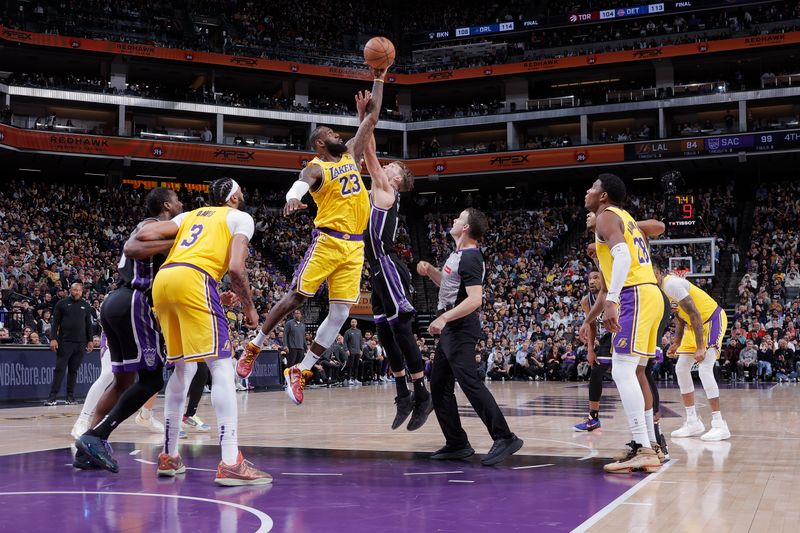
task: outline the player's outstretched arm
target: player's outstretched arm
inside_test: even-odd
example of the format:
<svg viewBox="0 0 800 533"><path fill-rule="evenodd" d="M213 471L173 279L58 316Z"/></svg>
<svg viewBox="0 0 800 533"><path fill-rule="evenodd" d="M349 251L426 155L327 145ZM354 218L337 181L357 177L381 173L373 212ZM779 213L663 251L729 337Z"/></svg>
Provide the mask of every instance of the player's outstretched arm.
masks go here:
<svg viewBox="0 0 800 533"><path fill-rule="evenodd" d="M160 253L164 254L168 253L174 242L174 238L177 234L180 227L172 221L147 221L140 225L137 229L126 242L123 249L124 255L133 259L141 259L148 258Z"/></svg>
<svg viewBox="0 0 800 533"><path fill-rule="evenodd" d="M366 115L362 121L355 136L347 142L348 152L358 161L362 158L370 136L371 136L378 121L382 105L384 78L388 68L383 70L373 69L373 73L375 77L371 93L371 97Z"/></svg>
<svg viewBox="0 0 800 533"><path fill-rule="evenodd" d="M298 179L292 186L286 195L286 202L283 213L285 217L298 210L306 209L308 205L302 202L302 199L309 190L316 190L322 181L323 177L323 171L321 167L317 165L306 166L301 172Z"/></svg>
<svg viewBox="0 0 800 533"><path fill-rule="evenodd" d="M646 219L648 220L637 221L637 224L641 232L648 238L657 237L664 234L666 227L664 223L660 221L653 219Z"/></svg>

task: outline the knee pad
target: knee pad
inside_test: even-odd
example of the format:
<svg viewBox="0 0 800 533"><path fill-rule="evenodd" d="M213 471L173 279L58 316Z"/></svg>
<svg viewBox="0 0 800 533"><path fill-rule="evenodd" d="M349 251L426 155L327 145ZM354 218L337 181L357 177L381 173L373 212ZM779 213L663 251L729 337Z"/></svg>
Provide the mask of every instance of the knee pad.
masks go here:
<svg viewBox="0 0 800 533"><path fill-rule="evenodd" d="M602 365L592 365L589 383L589 401L596 402L600 400L602 395L602 380L608 366L600 364Z"/></svg>
<svg viewBox="0 0 800 533"><path fill-rule="evenodd" d="M719 391L714 374L714 368L717 358L717 352L714 348L707 350L705 358L698 366L699 368L699 374L706 396L710 399L719 397Z"/></svg>
<svg viewBox="0 0 800 533"><path fill-rule="evenodd" d="M327 349L332 345L349 315L350 311L350 304L336 303L331 302L329 306L329 311L327 316L318 329L315 338L315 342Z"/></svg>
<svg viewBox="0 0 800 533"><path fill-rule="evenodd" d="M675 371L681 394L688 394L694 392L694 387L691 375L691 371L694 361L693 357L685 356L679 356L675 367Z"/></svg>

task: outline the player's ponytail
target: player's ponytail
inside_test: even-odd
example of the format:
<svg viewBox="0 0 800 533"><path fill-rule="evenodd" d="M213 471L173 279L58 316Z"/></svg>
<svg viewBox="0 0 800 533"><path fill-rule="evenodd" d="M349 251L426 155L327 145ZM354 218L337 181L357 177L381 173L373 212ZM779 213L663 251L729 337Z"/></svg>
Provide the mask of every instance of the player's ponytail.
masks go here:
<svg viewBox="0 0 800 533"><path fill-rule="evenodd" d="M221 178L212 182L209 186L209 201L212 206L222 206L226 204L229 194L233 188L234 182L231 178Z"/></svg>

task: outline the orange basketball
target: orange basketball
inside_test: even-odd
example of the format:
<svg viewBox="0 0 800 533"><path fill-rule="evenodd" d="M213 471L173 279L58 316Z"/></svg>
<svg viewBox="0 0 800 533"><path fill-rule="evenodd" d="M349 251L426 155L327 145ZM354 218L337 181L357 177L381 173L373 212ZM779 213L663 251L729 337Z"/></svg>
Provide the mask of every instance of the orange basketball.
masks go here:
<svg viewBox="0 0 800 533"><path fill-rule="evenodd" d="M364 55L365 63L376 69L384 69L393 63L395 56L395 48L392 42L388 39L384 37L372 37L366 44L364 50Z"/></svg>

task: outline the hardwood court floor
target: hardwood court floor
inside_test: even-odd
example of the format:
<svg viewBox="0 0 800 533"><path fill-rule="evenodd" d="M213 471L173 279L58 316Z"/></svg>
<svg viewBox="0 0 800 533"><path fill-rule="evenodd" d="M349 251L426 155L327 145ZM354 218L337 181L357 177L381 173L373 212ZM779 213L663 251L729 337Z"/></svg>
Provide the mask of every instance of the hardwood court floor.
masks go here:
<svg viewBox="0 0 800 533"><path fill-rule="evenodd" d="M800 384L765 384L721 389L723 412L733 435L729 442L705 443L698 439L669 439L673 461L658 474L647 476L603 476L603 482L620 483L620 488L592 509L592 515L567 527L568 522L550 523L551 528L518 526L517 531L564 530L659 532L728 531L779 532L800 530L800 483ZM380 457L365 451L432 452L443 443L434 417L418 432L388 429L393 415L394 385L379 385L354 388L314 389L307 392L305 404L297 408L281 392L239 394L240 408L239 439L243 446L295 449L362 450L365 457ZM602 459L618 453L629 438L624 413L613 386L604 390L602 429L589 434L575 433L571 427L585 415L588 390L585 384L539 383L494 383L489 386L508 417L510 427L526 442L515 465L539 470L527 470L530 482L547 480L546 468L570 465L564 476L599 468ZM9 408L0 410L0 454L6 455L68 447L72 440L68 435L79 406ZM660 389L664 414L662 429L667 434L680 425L683 411L676 386ZM471 415L468 405L459 391L463 423L478 454L485 453L492 444L479 420ZM112 441L132 443L155 450L161 436L145 434L129 420L113 436ZM216 430L209 433L193 433L181 444L188 452L192 444L216 444ZM199 415L214 427L214 414L208 394L202 400ZM589 483L572 490L585 491L587 500L593 498L592 490L609 491L603 483ZM698 409L708 427L711 418L702 391L697 395ZM530 495L531 520L544 509L536 509L537 494L547 490L547 482ZM270 470L269 455L253 460L261 469ZM442 530L423 521L417 524L418 531ZM276 519L274 531L294 530ZM471 470L490 481L492 470ZM502 506L502 487L492 489ZM157 405L159 419L163 414L163 399Z"/></svg>

